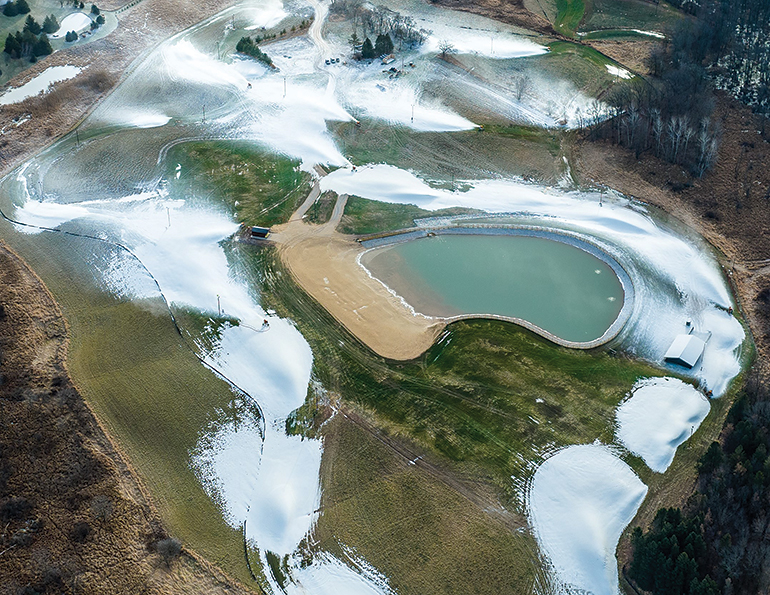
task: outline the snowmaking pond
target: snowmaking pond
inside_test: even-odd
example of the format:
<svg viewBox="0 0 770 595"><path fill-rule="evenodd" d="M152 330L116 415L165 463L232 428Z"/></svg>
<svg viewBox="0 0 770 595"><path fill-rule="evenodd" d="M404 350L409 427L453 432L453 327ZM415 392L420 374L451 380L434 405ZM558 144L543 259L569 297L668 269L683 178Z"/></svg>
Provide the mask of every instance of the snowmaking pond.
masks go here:
<svg viewBox="0 0 770 595"><path fill-rule="evenodd" d="M520 322L548 337L575 343L590 343L603 337L617 319L624 303L623 286L610 265L587 251L558 239L520 235L447 235L443 234L370 250L362 256L361 262L374 276L399 295L418 312L431 316L449 318L461 316L496 316Z"/></svg>

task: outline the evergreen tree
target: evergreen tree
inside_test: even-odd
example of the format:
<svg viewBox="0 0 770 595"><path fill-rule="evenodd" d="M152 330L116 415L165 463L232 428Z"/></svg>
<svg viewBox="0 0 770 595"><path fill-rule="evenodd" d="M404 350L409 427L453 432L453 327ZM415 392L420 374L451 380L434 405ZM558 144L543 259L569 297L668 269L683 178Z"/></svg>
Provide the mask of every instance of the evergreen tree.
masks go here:
<svg viewBox="0 0 770 595"><path fill-rule="evenodd" d="M34 45L36 44L37 40L36 36L32 34L29 30L25 30L22 32L16 32L16 37L21 47L21 56L30 56L33 52Z"/></svg>
<svg viewBox="0 0 770 595"><path fill-rule="evenodd" d="M379 34L377 37L374 48L377 56L387 55L393 53L394 46L389 34Z"/></svg>
<svg viewBox="0 0 770 595"><path fill-rule="evenodd" d="M25 22L24 29L30 31L34 35L39 35L42 29L39 23L30 15L28 15Z"/></svg>
<svg viewBox="0 0 770 595"><path fill-rule="evenodd" d="M91 7L91 13L95 15L99 15L100 13L100 9L94 4L92 4Z"/></svg>
<svg viewBox="0 0 770 595"><path fill-rule="evenodd" d="M30 12L30 8L26 0L16 0L15 5L16 3L16 8L17 14L27 14Z"/></svg>
<svg viewBox="0 0 770 595"><path fill-rule="evenodd" d="M96 21L98 25L102 25L105 23L105 19L103 15L100 14L97 18Z"/></svg>
<svg viewBox="0 0 770 595"><path fill-rule="evenodd" d="M56 32L59 28L59 24L55 16L52 14L45 18L44 23L42 29L45 33L51 34Z"/></svg>
<svg viewBox="0 0 770 595"><path fill-rule="evenodd" d="M367 59L372 59L376 56L374 47L371 41L368 37L363 42L361 50L362 58Z"/></svg>
<svg viewBox="0 0 770 595"><path fill-rule="evenodd" d="M20 59L21 53L21 46L19 42L13 35L9 33L6 39L4 51L6 53L12 58Z"/></svg>
<svg viewBox="0 0 770 595"><path fill-rule="evenodd" d="M269 66L273 64L272 59L259 48L252 38L248 37L242 37L236 45L236 51L250 56L264 63Z"/></svg>
<svg viewBox="0 0 770 595"><path fill-rule="evenodd" d="M13 1L10 1L4 5L3 10L3 15L10 17L17 16L18 12L16 5Z"/></svg>
<svg viewBox="0 0 770 595"><path fill-rule="evenodd" d="M350 37L348 41L349 45L350 45L353 52L359 51L358 50L361 44L361 42L357 35L358 34L354 31L352 35Z"/></svg>
<svg viewBox="0 0 770 595"><path fill-rule="evenodd" d="M46 34L41 34L40 36L34 45L33 50L33 56L41 56L50 55L53 51L52 47L50 43Z"/></svg>

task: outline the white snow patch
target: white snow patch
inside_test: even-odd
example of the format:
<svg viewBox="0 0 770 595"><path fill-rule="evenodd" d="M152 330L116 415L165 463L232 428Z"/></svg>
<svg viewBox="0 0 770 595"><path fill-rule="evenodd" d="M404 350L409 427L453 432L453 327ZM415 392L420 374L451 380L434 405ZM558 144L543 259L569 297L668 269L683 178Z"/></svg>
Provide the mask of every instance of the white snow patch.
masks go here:
<svg viewBox="0 0 770 595"><path fill-rule="evenodd" d="M184 39L171 44L167 44L162 47L161 54L165 63L168 77L172 80L185 79L196 83L210 85L225 85L243 91L247 88L247 81L236 69L219 61L195 48L189 40Z"/></svg>
<svg viewBox="0 0 770 595"><path fill-rule="evenodd" d="M136 112L123 112L114 115L112 122L116 124L121 124L141 128L153 128L163 126L169 122L171 117L157 112L149 111L138 111Z"/></svg>
<svg viewBox="0 0 770 595"><path fill-rule="evenodd" d="M116 295L132 299L138 299L154 297L158 297L158 289L154 281L139 261L127 252L121 250L101 267L103 280L109 291Z"/></svg>
<svg viewBox="0 0 770 595"><path fill-rule="evenodd" d="M256 479L259 473L261 453L262 437L257 421L252 418L239 420L231 420L200 439L191 455L191 466L207 493L222 509L228 523L235 528L240 528L248 513L251 503L250 497L256 490Z"/></svg>
<svg viewBox="0 0 770 595"><path fill-rule="evenodd" d="M654 31L650 31L635 29L631 30L642 35L654 37L660 39L665 39L666 36L662 33Z"/></svg>
<svg viewBox="0 0 770 595"><path fill-rule="evenodd" d="M678 446L687 440L708 414L710 406L706 397L692 386L674 378L650 378L638 381L632 389L632 396L619 407L616 413L618 425L618 438L632 453L641 457L653 471L663 473L672 462Z"/></svg>
<svg viewBox="0 0 770 595"><path fill-rule="evenodd" d="M365 113L370 118L383 120L409 127L415 130L438 132L468 130L477 126L472 122L457 114L436 100L429 100L422 97L418 87L404 78L388 79L380 77L380 66L373 65L366 68L349 68L340 73L337 88L340 89L341 102L349 108Z"/></svg>
<svg viewBox="0 0 770 595"><path fill-rule="evenodd" d="M435 31L420 49L425 52L440 52L440 45L442 41L449 40L458 54L476 54L495 59L507 59L539 55L549 52L547 48L526 39L512 35L493 32L486 33L478 30L467 30L460 27L439 27L439 31Z"/></svg>
<svg viewBox="0 0 770 595"><path fill-rule="evenodd" d="M286 591L287 595L300 595L312 593L314 595L387 595L394 592L388 586L387 579L368 564L369 571L360 574L327 552L321 552L313 561L311 565L292 573L292 577L296 582L287 586Z"/></svg>
<svg viewBox="0 0 770 595"><path fill-rule="evenodd" d="M739 321L731 314L721 309L709 308L702 312L699 318L699 328L711 331L712 335L707 345L699 368L700 376L704 381L706 387L712 391L715 396L721 396L727 390L729 381L740 372L740 350L745 337L745 332Z"/></svg>
<svg viewBox="0 0 770 595"><path fill-rule="evenodd" d="M620 78L627 79L631 79L634 75L625 69L609 64L605 65L609 73Z"/></svg>
<svg viewBox="0 0 770 595"><path fill-rule="evenodd" d="M82 12L76 12L67 16L61 21L59 29L49 37L55 39L64 38L69 31L74 31L78 33L87 28L90 27L92 20L88 15Z"/></svg>
<svg viewBox="0 0 770 595"><path fill-rule="evenodd" d="M245 13L245 17L250 20L252 24L245 27L245 30L250 31L260 28L268 28L277 25L289 15L284 9L282 0L268 0L263 2L245 5L241 14Z"/></svg>
<svg viewBox="0 0 770 595"><path fill-rule="evenodd" d="M615 550L622 531L632 519L647 492L647 488L630 468L606 447L599 445L581 445L567 447L545 461L536 471L529 490L529 508L530 516L541 551L549 560L563 592L577 591L601 595L616 595L618 591L618 580Z"/></svg>
<svg viewBox="0 0 770 595"><path fill-rule="evenodd" d="M54 83L63 81L73 78L79 74L83 69L79 67L70 65L49 67L38 75L20 87L10 89L0 96L0 105L7 105L20 102L30 97L36 96L41 93L46 94L50 89Z"/></svg>

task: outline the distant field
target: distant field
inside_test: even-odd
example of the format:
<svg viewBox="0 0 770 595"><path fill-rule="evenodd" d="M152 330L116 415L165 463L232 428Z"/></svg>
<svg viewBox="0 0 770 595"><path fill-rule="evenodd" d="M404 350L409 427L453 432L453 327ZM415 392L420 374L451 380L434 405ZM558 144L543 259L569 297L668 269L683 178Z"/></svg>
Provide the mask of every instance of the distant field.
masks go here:
<svg viewBox="0 0 770 595"><path fill-rule="evenodd" d="M657 3L640 0L591 0L589 7L581 24L577 30L586 32L601 29L634 29L667 33L671 31L679 20L685 18L683 14L665 1Z"/></svg>
<svg viewBox="0 0 770 595"><path fill-rule="evenodd" d="M534 71L567 79L586 95L590 97L600 97L613 86L620 86L637 84L634 80L619 79L608 72L606 65L618 66L615 62L589 46L565 41L556 41L549 44L550 52L542 56L522 58L521 62Z"/></svg>
<svg viewBox="0 0 770 595"><path fill-rule="evenodd" d="M614 30L613 38L622 36L620 30L626 29L625 36L639 35L629 30L654 31L664 33L670 32L678 21L685 17L681 12L665 1L629 0L527 0L525 4L528 10L546 17L558 32L568 37L576 37L577 32L588 32L598 30Z"/></svg>
<svg viewBox="0 0 770 595"><path fill-rule="evenodd" d="M557 10L556 17L553 23L556 30L566 36L573 36L583 20L585 12L585 4L584 0L556 0L556 6Z"/></svg>

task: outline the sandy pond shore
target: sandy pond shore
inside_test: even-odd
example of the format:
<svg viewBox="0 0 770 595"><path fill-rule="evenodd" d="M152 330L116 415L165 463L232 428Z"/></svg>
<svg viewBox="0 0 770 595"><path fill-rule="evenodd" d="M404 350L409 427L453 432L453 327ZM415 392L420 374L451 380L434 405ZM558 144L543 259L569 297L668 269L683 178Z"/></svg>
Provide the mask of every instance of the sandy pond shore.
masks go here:
<svg viewBox="0 0 770 595"><path fill-rule="evenodd" d="M301 287L313 297L346 328L379 355L396 360L406 360L416 358L431 346L446 324L445 320L416 315L397 297L392 294L378 281L370 277L357 261L364 248L351 236L346 236L335 231L343 212L347 197L343 194L339 197L332 216L327 223L320 225L306 224L301 218L319 194L317 184L306 200L287 224L273 228L273 236L282 260Z"/></svg>

